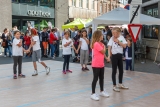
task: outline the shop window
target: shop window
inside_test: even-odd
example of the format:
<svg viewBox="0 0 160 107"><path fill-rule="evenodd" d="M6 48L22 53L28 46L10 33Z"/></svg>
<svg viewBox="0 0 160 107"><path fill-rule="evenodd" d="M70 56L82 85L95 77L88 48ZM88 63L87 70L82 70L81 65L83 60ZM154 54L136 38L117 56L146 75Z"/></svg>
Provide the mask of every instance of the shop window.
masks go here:
<svg viewBox="0 0 160 107"><path fill-rule="evenodd" d="M158 35L159 31L158 30L158 26L156 25L157 26L151 25L153 26L149 25L144 25L143 28L142 32L144 36L144 38L157 39L158 39Z"/></svg>
<svg viewBox="0 0 160 107"><path fill-rule="evenodd" d="M79 7L83 7L83 0L79 0Z"/></svg>
<svg viewBox="0 0 160 107"><path fill-rule="evenodd" d="M89 8L89 0L86 0L86 8Z"/></svg>
<svg viewBox="0 0 160 107"><path fill-rule="evenodd" d="M72 6L76 6L76 0L72 0Z"/></svg>
<svg viewBox="0 0 160 107"><path fill-rule="evenodd" d="M12 0L12 2L19 3L19 0Z"/></svg>
<svg viewBox="0 0 160 107"><path fill-rule="evenodd" d="M38 4L38 0L19 0L21 4L22 3L30 4L37 5Z"/></svg>
<svg viewBox="0 0 160 107"><path fill-rule="evenodd" d="M159 26L151 25L144 25L142 31L143 36L144 34L144 38L157 39L158 39L158 37L159 29L158 31ZM151 5L143 8L144 12L143 10L143 14L158 18L158 4L153 4L155 5Z"/></svg>
<svg viewBox="0 0 160 107"><path fill-rule="evenodd" d="M55 7L55 0L40 0L40 5L42 6L51 7Z"/></svg>
<svg viewBox="0 0 160 107"><path fill-rule="evenodd" d="M94 0L92 0L92 9L95 9L95 5Z"/></svg>

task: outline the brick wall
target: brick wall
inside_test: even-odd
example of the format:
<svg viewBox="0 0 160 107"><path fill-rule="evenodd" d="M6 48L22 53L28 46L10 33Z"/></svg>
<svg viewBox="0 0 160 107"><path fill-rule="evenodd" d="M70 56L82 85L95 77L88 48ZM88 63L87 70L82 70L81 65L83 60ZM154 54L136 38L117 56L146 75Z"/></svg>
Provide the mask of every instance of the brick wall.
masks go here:
<svg viewBox="0 0 160 107"><path fill-rule="evenodd" d="M11 0L0 0L0 32L4 32L3 31L4 28L8 28L11 29L12 27L12 9Z"/></svg>

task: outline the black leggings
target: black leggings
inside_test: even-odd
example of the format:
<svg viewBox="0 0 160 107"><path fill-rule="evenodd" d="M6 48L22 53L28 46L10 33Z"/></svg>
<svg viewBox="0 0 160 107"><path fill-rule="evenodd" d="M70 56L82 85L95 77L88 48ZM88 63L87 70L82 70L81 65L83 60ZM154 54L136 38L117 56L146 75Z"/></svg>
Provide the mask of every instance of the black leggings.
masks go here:
<svg viewBox="0 0 160 107"><path fill-rule="evenodd" d="M93 76L92 89L92 93L95 93L96 84L98 80L99 77L100 90L103 91L104 81L104 67L102 68L98 68L92 67L93 71Z"/></svg>
<svg viewBox="0 0 160 107"><path fill-rule="evenodd" d="M68 70L69 70L69 67L70 55L64 55L64 62L63 67L63 71ZM66 68L66 69L65 70L65 68Z"/></svg>
<svg viewBox="0 0 160 107"><path fill-rule="evenodd" d="M119 83L122 84L123 76L123 65L122 54L114 54L116 55L112 55L112 77L113 85L116 85L116 79L117 67L118 65L119 73Z"/></svg>

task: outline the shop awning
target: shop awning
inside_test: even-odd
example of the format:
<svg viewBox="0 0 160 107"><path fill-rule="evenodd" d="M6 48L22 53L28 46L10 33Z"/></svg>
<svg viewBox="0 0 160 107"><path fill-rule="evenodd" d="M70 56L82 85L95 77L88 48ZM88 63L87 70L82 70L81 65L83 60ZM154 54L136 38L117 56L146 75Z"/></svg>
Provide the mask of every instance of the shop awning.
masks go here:
<svg viewBox="0 0 160 107"><path fill-rule="evenodd" d="M93 21L86 24L85 23L85 27L88 27L93 25L95 27L101 25L108 25L115 24L119 25L128 24L130 23L129 14L129 10L119 7L120 8L117 8L113 10L98 17L93 19ZM149 25L160 25L160 19L149 16L148 15L140 14L140 23L138 24Z"/></svg>

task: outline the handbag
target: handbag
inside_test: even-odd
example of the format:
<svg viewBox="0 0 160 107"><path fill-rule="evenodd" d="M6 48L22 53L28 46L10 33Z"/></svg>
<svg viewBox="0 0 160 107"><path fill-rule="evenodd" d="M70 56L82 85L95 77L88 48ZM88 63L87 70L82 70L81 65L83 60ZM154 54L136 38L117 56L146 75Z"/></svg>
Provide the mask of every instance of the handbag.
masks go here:
<svg viewBox="0 0 160 107"><path fill-rule="evenodd" d="M5 47L6 46L6 42L2 42L2 45L0 46Z"/></svg>

